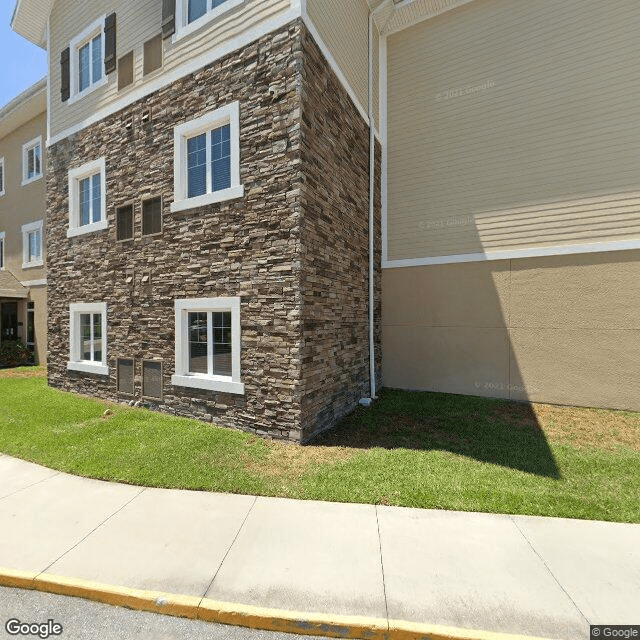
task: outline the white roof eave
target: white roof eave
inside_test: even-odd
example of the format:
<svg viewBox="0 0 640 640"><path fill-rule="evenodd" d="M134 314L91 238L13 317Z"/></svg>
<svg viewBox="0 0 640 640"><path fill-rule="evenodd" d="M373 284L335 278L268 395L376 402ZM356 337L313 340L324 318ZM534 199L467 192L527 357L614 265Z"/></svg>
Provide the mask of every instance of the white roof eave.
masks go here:
<svg viewBox="0 0 640 640"><path fill-rule="evenodd" d="M11 28L17 33L41 48L46 49L46 30L48 18L55 0L17 0L13 13L11 21Z"/></svg>

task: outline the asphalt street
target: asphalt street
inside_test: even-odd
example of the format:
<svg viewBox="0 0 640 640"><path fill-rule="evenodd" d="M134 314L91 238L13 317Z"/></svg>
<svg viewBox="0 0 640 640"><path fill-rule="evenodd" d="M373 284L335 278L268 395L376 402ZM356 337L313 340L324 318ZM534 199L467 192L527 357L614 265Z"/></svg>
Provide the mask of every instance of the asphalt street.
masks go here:
<svg viewBox="0 0 640 640"><path fill-rule="evenodd" d="M0 639L11 638L39 638L35 636L10 635L5 626L9 620L16 619L23 623L45 623L49 620L62 625L62 634L49 636L54 640L137 640L313 640L313 636L301 636L248 629L131 610L75 598L27 590L0 587Z"/></svg>

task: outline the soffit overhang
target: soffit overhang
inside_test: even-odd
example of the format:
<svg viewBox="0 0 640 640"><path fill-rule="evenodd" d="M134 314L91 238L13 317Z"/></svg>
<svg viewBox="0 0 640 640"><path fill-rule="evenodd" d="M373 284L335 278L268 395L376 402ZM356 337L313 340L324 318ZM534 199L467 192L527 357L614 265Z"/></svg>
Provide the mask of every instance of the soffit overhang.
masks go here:
<svg viewBox="0 0 640 640"><path fill-rule="evenodd" d="M374 13L378 29L382 35L390 35L410 27L418 23L432 18L473 1L474 0L368 0L370 8Z"/></svg>
<svg viewBox="0 0 640 640"><path fill-rule="evenodd" d="M17 33L33 43L44 49L47 49L47 23L55 0L17 0L14 9L11 21L11 28Z"/></svg>
<svg viewBox="0 0 640 640"><path fill-rule="evenodd" d="M30 87L19 95L6 105L0 109L0 139L1 139L24 124L46 111L47 91L47 80L46 77Z"/></svg>

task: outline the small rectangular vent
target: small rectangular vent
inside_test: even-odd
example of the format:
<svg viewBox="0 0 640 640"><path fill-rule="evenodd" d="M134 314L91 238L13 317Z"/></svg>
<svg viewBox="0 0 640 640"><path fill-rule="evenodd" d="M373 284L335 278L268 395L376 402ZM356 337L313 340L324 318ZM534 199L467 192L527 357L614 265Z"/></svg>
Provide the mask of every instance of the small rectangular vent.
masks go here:
<svg viewBox="0 0 640 640"><path fill-rule="evenodd" d="M143 361L143 397L161 399L162 397L162 361Z"/></svg>
<svg viewBox="0 0 640 640"><path fill-rule="evenodd" d="M134 395L135 391L134 382L134 359L117 359L117 384L118 392L127 395Z"/></svg>

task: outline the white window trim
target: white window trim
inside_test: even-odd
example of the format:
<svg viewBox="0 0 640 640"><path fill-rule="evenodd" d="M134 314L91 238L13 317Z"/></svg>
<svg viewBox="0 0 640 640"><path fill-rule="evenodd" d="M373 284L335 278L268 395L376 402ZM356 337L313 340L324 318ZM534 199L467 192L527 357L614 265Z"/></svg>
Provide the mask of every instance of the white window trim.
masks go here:
<svg viewBox="0 0 640 640"><path fill-rule="evenodd" d="M171 212L177 212L209 204L242 197L244 193L244 187L240 182L240 159L239 102L237 101L215 110L195 120L184 123L174 128L174 201L171 205ZM187 139L214 129L225 124L230 124L231 178L231 187L192 198L187 197L188 189L187 166ZM210 172L210 163L207 163L207 172Z"/></svg>
<svg viewBox="0 0 640 640"><path fill-rule="evenodd" d="M92 23L83 31L70 41L70 97L65 104L72 104L102 86L108 83L109 79L104 69L105 45L104 26L106 18L105 14ZM81 92L79 90L78 74L79 70L78 57L80 48L88 41L92 40L98 33L102 34L101 44L102 52L102 78L98 81L90 85Z"/></svg>
<svg viewBox="0 0 640 640"><path fill-rule="evenodd" d="M43 170L44 156L42 142L42 137L38 136L32 140L22 145L22 186L32 183L42 178L43 174ZM30 178L28 178L28 151L39 145L40 147L40 173L36 174Z"/></svg>
<svg viewBox="0 0 640 640"><path fill-rule="evenodd" d="M0 230L0 271L5 270L6 266L5 261L5 232Z"/></svg>
<svg viewBox="0 0 640 640"><path fill-rule="evenodd" d="M241 339L240 314L240 297L222 297L218 298L182 299L175 300L175 373L171 378L172 385L238 394L244 394L244 385L241 381L240 360ZM189 356L188 347L188 312L199 312L231 311L232 347L232 376L213 376L189 373L188 360Z"/></svg>
<svg viewBox="0 0 640 640"><path fill-rule="evenodd" d="M69 203L69 227L67 231L67 237L69 238L105 229L108 227L108 221L106 213L106 163L104 157L85 164L79 167L69 170L68 175ZM80 225L80 209L79 184L81 180L100 172L101 180L101 219L96 222L91 222L86 225Z"/></svg>
<svg viewBox="0 0 640 640"><path fill-rule="evenodd" d="M247 0L227 0L221 5L213 9L209 9L203 16L191 23L187 23L188 9L188 0L176 0L175 14L176 22L176 31L172 38L172 44L198 30L205 25L218 18L222 15L243 4ZM212 1L208 0L209 4Z"/></svg>
<svg viewBox="0 0 640 640"><path fill-rule="evenodd" d="M5 161L4 157L0 157L0 165L2 168L2 183L0 186L0 196L4 196L6 192L6 174Z"/></svg>
<svg viewBox="0 0 640 640"><path fill-rule="evenodd" d="M70 358L67 364L67 369L77 371L102 375L109 375L109 370L107 363L107 307L106 303L73 303L69 305L70 321ZM98 313L102 314L102 359L101 363L80 360L80 314L96 314Z"/></svg>
<svg viewBox="0 0 640 640"><path fill-rule="evenodd" d="M43 225L43 220L39 220L21 226L22 235L23 253L23 257L22 270L26 269L43 266L44 262L44 248ZM33 232L38 230L40 233L40 257L39 259L28 262L29 251L28 240L29 233Z"/></svg>

